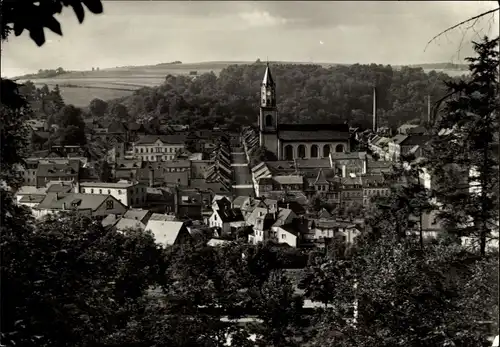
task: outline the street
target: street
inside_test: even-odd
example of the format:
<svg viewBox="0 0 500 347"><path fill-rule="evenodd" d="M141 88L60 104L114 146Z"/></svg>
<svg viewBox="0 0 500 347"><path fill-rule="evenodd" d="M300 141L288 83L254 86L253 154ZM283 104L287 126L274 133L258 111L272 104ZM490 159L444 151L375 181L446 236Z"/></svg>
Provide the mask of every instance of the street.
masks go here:
<svg viewBox="0 0 500 347"><path fill-rule="evenodd" d="M231 164L233 171L233 178L234 182L233 184L234 196L243 196L254 195L254 191L252 182L252 178L249 166L248 165L244 151L242 147L231 147Z"/></svg>

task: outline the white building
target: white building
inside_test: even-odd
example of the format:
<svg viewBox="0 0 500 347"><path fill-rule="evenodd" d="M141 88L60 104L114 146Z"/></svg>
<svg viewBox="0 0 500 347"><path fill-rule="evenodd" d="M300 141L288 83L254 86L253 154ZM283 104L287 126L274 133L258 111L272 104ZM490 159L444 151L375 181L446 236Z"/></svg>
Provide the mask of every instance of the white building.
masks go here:
<svg viewBox="0 0 500 347"><path fill-rule="evenodd" d="M93 182L82 182L79 186L79 192L87 194L104 194L112 196L126 206L130 207L143 206L146 202L147 190L144 184L125 181L121 181L117 183Z"/></svg>
<svg viewBox="0 0 500 347"><path fill-rule="evenodd" d="M185 136L179 135L145 135L133 144L133 153L136 158L140 158L144 161L157 161L174 160L177 152L185 149Z"/></svg>

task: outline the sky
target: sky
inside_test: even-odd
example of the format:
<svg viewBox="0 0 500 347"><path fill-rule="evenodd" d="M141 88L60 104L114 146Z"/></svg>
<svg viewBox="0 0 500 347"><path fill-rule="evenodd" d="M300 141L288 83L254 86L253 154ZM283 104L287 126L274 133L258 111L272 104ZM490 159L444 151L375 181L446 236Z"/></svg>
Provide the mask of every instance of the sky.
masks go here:
<svg viewBox="0 0 500 347"><path fill-rule="evenodd" d="M60 22L64 36L60 37L45 29L47 44L38 48L26 32L18 37L12 36L2 47L1 72L3 76L15 76L44 69L89 70L93 67L105 67L149 65L179 60L185 63L208 61L255 61L258 57L262 60L328 63L373 63L397 65L442 62L459 63L472 52L470 42L486 34L490 36L498 35L499 25L498 14L484 18L468 31L454 30L426 47L428 41L438 33L461 21L499 6L497 1L371 1L367 2L341 1L326 2L300 1L254 2L232 1L104 1L104 14L92 15L89 11L81 26L70 8L66 8L57 18Z"/></svg>

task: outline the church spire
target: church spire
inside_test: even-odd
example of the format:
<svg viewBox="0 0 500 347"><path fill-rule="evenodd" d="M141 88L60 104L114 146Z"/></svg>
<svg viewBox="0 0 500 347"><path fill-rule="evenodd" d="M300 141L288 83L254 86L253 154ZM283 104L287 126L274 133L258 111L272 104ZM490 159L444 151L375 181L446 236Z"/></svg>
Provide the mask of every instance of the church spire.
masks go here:
<svg viewBox="0 0 500 347"><path fill-rule="evenodd" d="M272 77L268 61L266 64L266 68L263 80L262 85L266 86L270 86L273 87L274 85L274 81Z"/></svg>

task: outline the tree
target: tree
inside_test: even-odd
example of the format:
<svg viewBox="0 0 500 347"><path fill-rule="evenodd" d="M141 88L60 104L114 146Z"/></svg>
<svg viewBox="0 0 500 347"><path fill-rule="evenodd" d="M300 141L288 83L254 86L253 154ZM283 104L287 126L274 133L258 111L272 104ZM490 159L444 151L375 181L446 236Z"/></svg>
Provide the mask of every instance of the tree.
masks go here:
<svg viewBox="0 0 500 347"><path fill-rule="evenodd" d="M86 144L85 125L83 120L82 113L81 109L76 107L72 105L68 105L63 107L57 115L56 119L56 123L59 128L59 134L61 141L62 145L82 145Z"/></svg>
<svg viewBox="0 0 500 347"><path fill-rule="evenodd" d="M151 234L131 231L121 233L104 230L99 221L69 213L65 215L51 216L35 225L29 216L19 229L6 228L2 230L2 300L2 308L5 315L2 324L3 342L10 345L41 346L83 346L101 341L109 334L126 322L128 303L142 297L149 286L157 281L161 260L161 252Z"/></svg>
<svg viewBox="0 0 500 347"><path fill-rule="evenodd" d="M294 294L294 289L288 277L282 271L274 271L262 286L259 293L254 299L254 303L258 318L262 320L262 323L255 323L250 331L257 333L257 342L259 346L274 346L278 347L285 346L299 346L296 339L299 334L302 327L302 313L303 301L301 297Z"/></svg>
<svg viewBox="0 0 500 347"><path fill-rule="evenodd" d="M61 13L63 7L72 7L80 23L84 21L85 11L82 5L83 3L93 14L98 14L103 12L102 4L100 0L79 0L75 1L57 0L58 1L44 2L32 1L20 3L12 1L2 3L2 20L0 33L2 41L7 39L12 32L17 36L21 35L24 30L28 30L31 38L38 46L42 46L45 42L44 28L48 28L55 33L62 36L62 32L60 24L54 15Z"/></svg>
<svg viewBox="0 0 500 347"><path fill-rule="evenodd" d="M434 137L430 154L430 165L432 176L438 187L433 191L441 207L440 216L448 230L460 236L471 236L479 239L479 251L483 256L486 251L486 244L492 230L497 228L494 223L498 220L498 163L496 151L498 151L498 110L500 106L498 94L498 38L491 40L485 37L482 42L473 44L478 57L466 58L470 62L469 69L472 75L470 81L450 82L447 85L450 91L445 107L436 124L436 133L443 129L449 129L448 134ZM462 177L457 182L457 175Z"/></svg>
<svg viewBox="0 0 500 347"><path fill-rule="evenodd" d="M493 319L492 307L498 306L494 293L498 294L498 289L495 285L494 257L481 260L464 251L461 246L439 242L430 245L422 252L414 239L400 242L392 238L385 237L374 244L364 244L352 260L351 275L338 282L339 288L333 293L334 307L330 313L324 316L314 346L410 346L487 346L486 336L479 329L482 321Z"/></svg>
<svg viewBox="0 0 500 347"><path fill-rule="evenodd" d="M55 88L54 89L51 93L52 98L54 105L55 111L58 112L62 109L65 105L64 101L61 95L59 85L56 84Z"/></svg>
<svg viewBox="0 0 500 347"><path fill-rule="evenodd" d="M90 114L95 118L100 118L104 117L106 113L108 108L108 104L104 101L100 99L96 98L90 102L89 107Z"/></svg>
<svg viewBox="0 0 500 347"><path fill-rule="evenodd" d="M117 103L113 104L112 104L108 110L108 113L111 118L111 119L124 122L129 120L129 114L127 109L124 105Z"/></svg>
<svg viewBox="0 0 500 347"><path fill-rule="evenodd" d="M112 171L111 165L105 160L101 160L96 166L96 170L100 181L103 182L110 182L113 176Z"/></svg>

